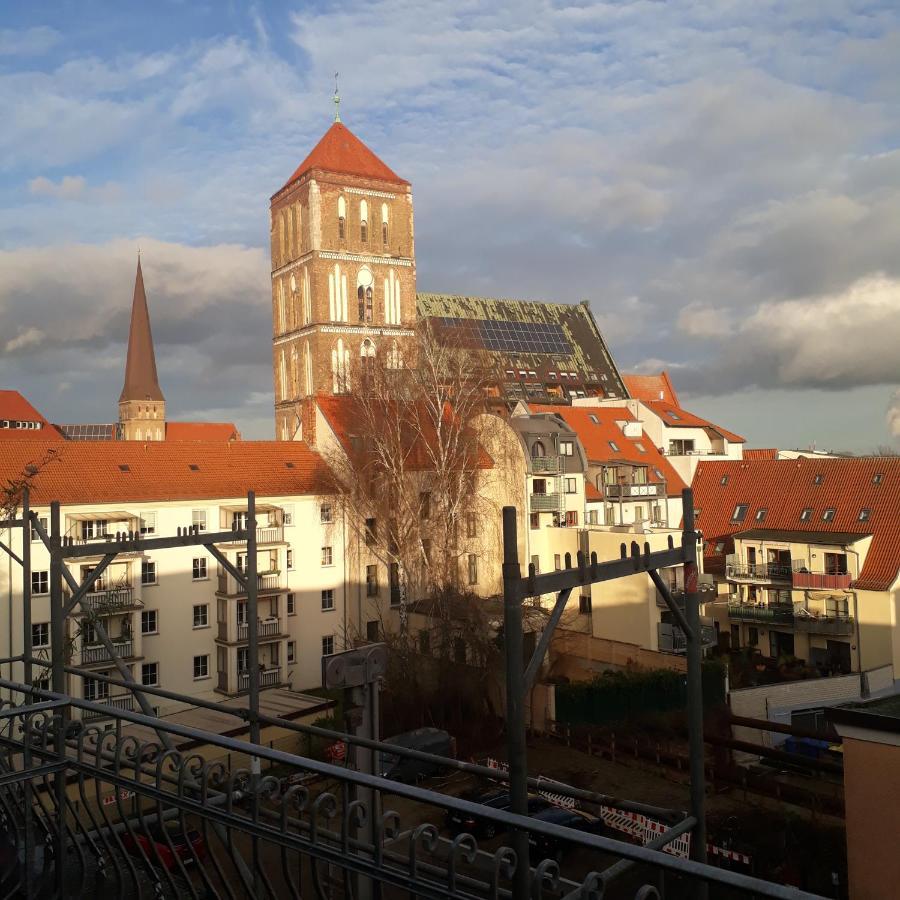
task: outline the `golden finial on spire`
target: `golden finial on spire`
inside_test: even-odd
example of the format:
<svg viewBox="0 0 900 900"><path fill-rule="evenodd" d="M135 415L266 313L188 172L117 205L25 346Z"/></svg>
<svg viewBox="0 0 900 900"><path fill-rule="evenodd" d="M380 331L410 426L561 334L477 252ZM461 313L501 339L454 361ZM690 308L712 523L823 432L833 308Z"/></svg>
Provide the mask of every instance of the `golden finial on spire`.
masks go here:
<svg viewBox="0 0 900 900"><path fill-rule="evenodd" d="M335 107L334 122L339 123L341 122L339 109L341 100L338 89L338 79L339 73L335 71L335 89L333 99Z"/></svg>

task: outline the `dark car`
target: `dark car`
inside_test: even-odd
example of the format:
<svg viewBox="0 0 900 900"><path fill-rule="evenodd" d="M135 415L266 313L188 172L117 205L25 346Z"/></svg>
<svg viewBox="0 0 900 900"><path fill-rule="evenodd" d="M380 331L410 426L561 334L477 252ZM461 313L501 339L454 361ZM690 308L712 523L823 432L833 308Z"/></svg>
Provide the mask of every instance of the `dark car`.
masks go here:
<svg viewBox="0 0 900 900"><path fill-rule="evenodd" d="M388 738L383 743L445 757L451 757L453 750L453 738L445 731L430 727L425 727ZM441 769L440 764L411 758L382 751L381 766L381 775L386 778L406 783L415 783L421 779L438 773Z"/></svg>
<svg viewBox="0 0 900 900"><path fill-rule="evenodd" d="M122 835L122 843L127 852L134 856L141 856L141 849L152 864L157 865L161 863L167 870L172 871L177 868L176 856L172 852L172 848L183 865L189 865L198 860L203 861L207 855L207 846L200 832L196 830L183 830L177 820L169 820L161 826L157 824L133 833L127 832Z"/></svg>
<svg viewBox="0 0 900 900"><path fill-rule="evenodd" d="M454 834L465 832L488 840L508 830L496 821L449 809L446 819L447 828ZM496 810L509 811L511 804L509 792L504 789L494 789L486 792L475 790L462 795L462 799ZM548 807L548 802L537 794L529 794L528 799L528 814L532 815Z"/></svg>
<svg viewBox="0 0 900 900"><path fill-rule="evenodd" d="M562 826L590 834L599 834L605 829L601 819L581 810L564 808L556 806L550 806L544 810L533 815L534 819L547 823ZM529 851L533 864L545 859L561 860L564 854L572 845L569 841L537 833L532 831L529 835Z"/></svg>

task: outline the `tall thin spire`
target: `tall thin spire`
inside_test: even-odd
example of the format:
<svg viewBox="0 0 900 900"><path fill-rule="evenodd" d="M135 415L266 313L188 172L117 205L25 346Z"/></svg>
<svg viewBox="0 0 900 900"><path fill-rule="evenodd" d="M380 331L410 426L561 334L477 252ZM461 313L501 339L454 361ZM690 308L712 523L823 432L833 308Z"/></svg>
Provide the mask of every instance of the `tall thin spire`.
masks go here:
<svg viewBox="0 0 900 900"><path fill-rule="evenodd" d="M127 401L164 400L158 380L152 334L139 254L134 289L124 384L120 397L120 403Z"/></svg>
<svg viewBox="0 0 900 900"><path fill-rule="evenodd" d="M335 88L333 100L335 106L334 123L341 123L340 114L340 104L341 100L338 89L338 79L339 73L335 71Z"/></svg>

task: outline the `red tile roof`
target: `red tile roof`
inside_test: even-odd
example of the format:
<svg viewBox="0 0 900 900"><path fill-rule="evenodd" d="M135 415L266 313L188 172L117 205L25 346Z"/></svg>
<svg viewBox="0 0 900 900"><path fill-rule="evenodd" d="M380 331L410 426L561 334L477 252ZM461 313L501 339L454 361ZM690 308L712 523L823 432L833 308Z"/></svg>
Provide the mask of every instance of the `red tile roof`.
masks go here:
<svg viewBox="0 0 900 900"><path fill-rule="evenodd" d="M225 441L240 440L240 433L233 423L193 422L166 422L166 441Z"/></svg>
<svg viewBox="0 0 900 900"><path fill-rule="evenodd" d="M623 379L629 394L632 398L644 401L653 400L663 400L677 407L679 401L673 385L666 371L662 371L657 375L624 374Z"/></svg>
<svg viewBox="0 0 900 900"><path fill-rule="evenodd" d="M642 438L628 438L616 423L620 421L636 421L630 411L623 407L608 407L556 406L537 404L528 404L528 408L535 413L552 413L560 416L577 433L590 463L598 464L621 462L647 466L649 481L659 483L661 479L654 474L657 468L662 474L669 495L680 494L686 485L669 462L654 445L651 439L642 431ZM620 450L613 450L609 441L613 441ZM636 445L638 441L644 449L643 453Z"/></svg>
<svg viewBox="0 0 900 900"><path fill-rule="evenodd" d="M409 182L401 178L391 169L366 145L341 123L335 122L327 131L309 154L300 164L285 184L285 188L311 169L319 169L333 173L354 175L407 186Z"/></svg>
<svg viewBox="0 0 900 900"><path fill-rule="evenodd" d="M724 562L723 555L708 550L718 541L724 542L727 550L733 534L753 528L796 531L871 534L873 539L855 587L862 590L888 590L900 571L900 457L858 457L854 458L803 458L792 460L709 461L699 464L694 477L695 508L701 510L696 522L707 542L706 560L711 571ZM747 514L741 523L731 522L733 511L738 504L748 504ZM834 518L827 522L822 519L824 509L836 509ZM800 521L800 513L805 507L813 510L809 521ZM755 515L761 507L767 510L764 521L758 522ZM859 520L861 510L869 510L866 521ZM822 476L820 485L815 483L817 474ZM876 475L882 475L881 483L876 483Z"/></svg>
<svg viewBox="0 0 900 900"><path fill-rule="evenodd" d="M74 442L31 441L0 443L0 485L16 479L26 467L52 456L35 477L32 490L32 503L44 505L55 499L64 504L117 503L241 497L252 489L260 496L300 495L327 492L331 483L330 472L321 457L302 442L248 441L218 442L147 442L128 441Z"/></svg>
<svg viewBox="0 0 900 900"><path fill-rule="evenodd" d="M47 421L41 413L36 410L22 394L14 390L0 390L0 420L39 422L43 425L39 430L21 429L0 429L0 441L13 440L61 440L62 436L58 429Z"/></svg>
<svg viewBox="0 0 900 900"><path fill-rule="evenodd" d="M778 452L777 448L744 448L743 453L743 459L777 459Z"/></svg>
<svg viewBox="0 0 900 900"><path fill-rule="evenodd" d="M713 429L730 442L735 443L743 443L745 438L727 430L687 411L675 404L669 402L657 400L643 401L645 405L658 415L668 427L707 427Z"/></svg>
<svg viewBox="0 0 900 900"><path fill-rule="evenodd" d="M586 480L585 485L585 494L587 502L599 501L603 499L603 495L591 480Z"/></svg>

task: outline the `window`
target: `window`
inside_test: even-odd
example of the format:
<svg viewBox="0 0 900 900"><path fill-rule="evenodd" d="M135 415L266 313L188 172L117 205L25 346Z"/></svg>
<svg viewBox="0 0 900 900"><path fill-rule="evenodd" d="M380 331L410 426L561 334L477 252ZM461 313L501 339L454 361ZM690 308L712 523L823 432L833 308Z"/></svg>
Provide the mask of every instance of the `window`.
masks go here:
<svg viewBox="0 0 900 900"><path fill-rule="evenodd" d="M764 521L766 517L767 513L767 507L758 509L755 517L757 521Z"/></svg>
<svg viewBox="0 0 900 900"><path fill-rule="evenodd" d="M194 558L192 561L192 577L194 581L203 580L208 579L207 560L204 556L200 558Z"/></svg>
<svg viewBox="0 0 900 900"><path fill-rule="evenodd" d="M294 567L293 549L286 549L286 568L291 571Z"/></svg>
<svg viewBox="0 0 900 900"><path fill-rule="evenodd" d="M466 515L466 533L468 538L473 538L477 536L477 518L475 512L468 512Z"/></svg>
<svg viewBox="0 0 900 900"><path fill-rule="evenodd" d="M327 635L322 637L322 656L329 656L334 654L334 635Z"/></svg>
<svg viewBox="0 0 900 900"><path fill-rule="evenodd" d="M809 521L812 515L812 508L805 508L801 511L800 518L801 521Z"/></svg>
<svg viewBox="0 0 900 900"><path fill-rule="evenodd" d="M286 527L293 525L293 518L294 508L291 504L282 508L282 524Z"/></svg>
<svg viewBox="0 0 900 900"><path fill-rule="evenodd" d="M758 646L759 640L758 627L749 626L748 629L748 637L747 641L748 645L753 647Z"/></svg>
<svg viewBox="0 0 900 900"><path fill-rule="evenodd" d="M667 410L666 415L673 420L680 420L681 417L675 412L672 410Z"/></svg>
<svg viewBox="0 0 900 900"><path fill-rule="evenodd" d="M157 517L156 512L145 512L140 518L140 535L152 535L156 533Z"/></svg>
<svg viewBox="0 0 900 900"><path fill-rule="evenodd" d="M49 594L49 571L32 571L31 580L31 584L32 594L37 595Z"/></svg>
<svg viewBox="0 0 900 900"><path fill-rule="evenodd" d="M724 552L725 546L725 541L717 541L714 546L714 552L716 555L720 555Z"/></svg>
<svg viewBox="0 0 900 900"><path fill-rule="evenodd" d="M321 611L331 611L335 609L334 600L334 593L333 589L323 589L321 592Z"/></svg>
<svg viewBox="0 0 900 900"><path fill-rule="evenodd" d="M546 479L542 478L535 478L533 481L533 494L542 496L546 494Z"/></svg>
<svg viewBox="0 0 900 900"><path fill-rule="evenodd" d="M565 512L565 522L567 527L576 527L578 524L578 511L572 510Z"/></svg>
<svg viewBox="0 0 900 900"><path fill-rule="evenodd" d="M544 444L540 440L533 442L531 449L531 454L532 458L542 458L546 456L546 450Z"/></svg>
<svg viewBox="0 0 900 900"><path fill-rule="evenodd" d="M591 598L590 594L582 594L579 598L579 613L590 615L592 611Z"/></svg>
<svg viewBox="0 0 900 900"><path fill-rule="evenodd" d="M332 523L333 519L332 507L331 504L322 504L320 507L320 522L323 524L328 524Z"/></svg>
<svg viewBox="0 0 900 900"><path fill-rule="evenodd" d="M46 648L50 646L50 628L49 623L32 623L32 648Z"/></svg>
<svg viewBox="0 0 900 900"><path fill-rule="evenodd" d="M31 525L30 538L32 543L40 541L39 533L38 532L34 525ZM46 532L48 528L48 520L46 516L38 516L37 520Z"/></svg>
<svg viewBox="0 0 900 900"><path fill-rule="evenodd" d="M530 529L538 529L540 526L540 513L534 512L530 514Z"/></svg>
<svg viewBox="0 0 900 900"><path fill-rule="evenodd" d="M209 657L208 653L203 655L197 655L193 657L193 676L194 680L204 679L209 677Z"/></svg>
<svg viewBox="0 0 900 900"><path fill-rule="evenodd" d="M560 448L559 452L561 456L574 456L574 441L560 441Z"/></svg>
<svg viewBox="0 0 900 900"><path fill-rule="evenodd" d="M554 567L555 571L559 571L562 569L561 556L560 554L554 554Z"/></svg>
<svg viewBox="0 0 900 900"><path fill-rule="evenodd" d="M383 247L387 248L388 244L388 225L386 221L382 223L382 237Z"/></svg>
<svg viewBox="0 0 900 900"><path fill-rule="evenodd" d="M287 642L287 663L290 664L295 662L296 656L296 642L292 640Z"/></svg>
<svg viewBox="0 0 900 900"><path fill-rule="evenodd" d="M366 595L369 597L373 597L378 595L378 588L377 565L368 565L366 568Z"/></svg>
<svg viewBox="0 0 900 900"><path fill-rule="evenodd" d="M534 567L534 574L540 574L540 559L539 555L532 555L530 565Z"/></svg>
<svg viewBox="0 0 900 900"><path fill-rule="evenodd" d="M155 610L142 610L141 615L141 633L145 635L158 633L158 612Z"/></svg>
<svg viewBox="0 0 900 900"><path fill-rule="evenodd" d="M92 540L107 536L108 521L104 520L86 520L81 522L81 531L82 539L87 540Z"/></svg>
<svg viewBox="0 0 900 900"><path fill-rule="evenodd" d="M468 554L468 582L471 586L477 584L478 579L477 560L477 556L474 554Z"/></svg>
<svg viewBox="0 0 900 900"><path fill-rule="evenodd" d="M193 606L193 613L192 618L193 624L193 628L205 628L209 626L209 615L208 604L197 604Z"/></svg>
<svg viewBox="0 0 900 900"><path fill-rule="evenodd" d="M823 511L822 520L828 522L832 521L834 519L836 512L836 508L828 508Z"/></svg>
<svg viewBox="0 0 900 900"><path fill-rule="evenodd" d="M397 606L401 604L401 590L399 564L393 561L389 566L390 602L391 606Z"/></svg>
<svg viewBox="0 0 900 900"><path fill-rule="evenodd" d="M157 582L156 561L144 559L141 564L141 581L142 585L155 585Z"/></svg>
<svg viewBox="0 0 900 900"><path fill-rule="evenodd" d="M694 453L695 443L693 439L673 439L669 441L669 446L668 455L689 455Z"/></svg>
<svg viewBox="0 0 900 900"><path fill-rule="evenodd" d="M869 520L871 513L871 508L864 508L860 510L858 517L858 521L863 522Z"/></svg>
<svg viewBox="0 0 900 900"><path fill-rule="evenodd" d="M610 440L608 443L611 449L615 452L619 452L620 448L618 446L615 441Z"/></svg>
<svg viewBox="0 0 900 900"><path fill-rule="evenodd" d="M748 509L748 504L738 504L734 509L731 520L733 522L742 522L746 516Z"/></svg>
<svg viewBox="0 0 900 900"><path fill-rule="evenodd" d="M725 476L724 474L720 480L720 484L725 487L728 483L728 475L726 474Z"/></svg>
<svg viewBox="0 0 900 900"><path fill-rule="evenodd" d="M84 699L90 702L94 702L107 699L109 695L109 684L94 678L85 678L83 691Z"/></svg>
<svg viewBox="0 0 900 900"><path fill-rule="evenodd" d="M149 663L145 663L141 665L141 684L144 686L158 686L159 682L159 665L156 661Z"/></svg>
<svg viewBox="0 0 900 900"><path fill-rule="evenodd" d="M249 648L238 648L237 655L237 667L238 673L244 673L248 670L249 664Z"/></svg>
<svg viewBox="0 0 900 900"><path fill-rule="evenodd" d="M333 563L333 554L331 546L323 546L321 549L321 566L331 566Z"/></svg>
<svg viewBox="0 0 900 900"><path fill-rule="evenodd" d="M296 615L296 607L295 594L292 592L287 594L286 601L286 607L287 615Z"/></svg>
<svg viewBox="0 0 900 900"><path fill-rule="evenodd" d="M589 417L590 421L594 424L595 424L599 425L599 421L598 417L594 414L590 414Z"/></svg>
<svg viewBox="0 0 900 900"><path fill-rule="evenodd" d="M375 517L365 518L365 529L364 533L366 546L370 547L375 545L377 541L377 521Z"/></svg>
<svg viewBox="0 0 900 900"><path fill-rule="evenodd" d="M873 484L880 485L883 483L884 477L883 473L877 473L873 475L872 482Z"/></svg>
<svg viewBox="0 0 900 900"><path fill-rule="evenodd" d="M824 474L816 474L814 477L814 485L821 485L824 480Z"/></svg>
<svg viewBox="0 0 900 900"><path fill-rule="evenodd" d="M576 479L572 477L567 477L565 480L565 492L568 494L575 494L577 489L576 486Z"/></svg>
<svg viewBox="0 0 900 900"><path fill-rule="evenodd" d="M421 492L419 497L420 515L421 519L426 520L430 518L431 492Z"/></svg>
<svg viewBox="0 0 900 900"><path fill-rule="evenodd" d="M636 448L637 448L640 453L645 453L646 451L645 447L644 446L641 442L637 441L634 442Z"/></svg>
<svg viewBox="0 0 900 900"><path fill-rule="evenodd" d="M204 532L207 530L207 511L204 509L192 509L192 524L195 531Z"/></svg>

